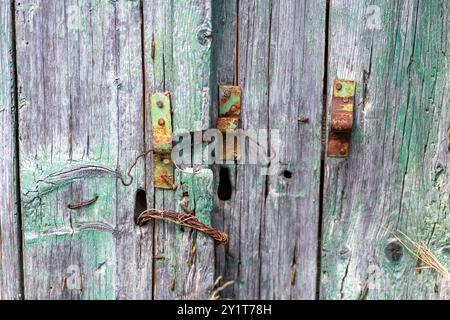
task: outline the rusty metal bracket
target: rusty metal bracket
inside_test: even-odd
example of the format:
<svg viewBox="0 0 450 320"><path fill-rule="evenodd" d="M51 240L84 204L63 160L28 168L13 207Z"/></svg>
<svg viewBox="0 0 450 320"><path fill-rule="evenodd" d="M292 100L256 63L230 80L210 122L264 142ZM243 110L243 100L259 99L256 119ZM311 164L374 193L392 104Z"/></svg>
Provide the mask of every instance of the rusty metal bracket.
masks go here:
<svg viewBox="0 0 450 320"><path fill-rule="evenodd" d="M333 92L331 112L331 120L328 141L328 146L327 151L328 157L333 157L344 158L349 156L350 141L353 125L353 117L355 98L356 81L346 80L335 80L333 87Z"/></svg>
<svg viewBox="0 0 450 320"><path fill-rule="evenodd" d="M448 151L450 151L450 126L448 129Z"/></svg>
<svg viewBox="0 0 450 320"><path fill-rule="evenodd" d="M153 139L153 176L155 188L170 189L176 189L174 182L174 167L171 159L172 145L172 117L170 93L167 92L163 93L155 93L150 96L150 103L151 119Z"/></svg>
<svg viewBox="0 0 450 320"><path fill-rule="evenodd" d="M227 144L225 133L232 133L238 129L241 112L241 89L239 86L221 85L219 88L219 115L217 121L217 127L224 135L224 141L223 160L228 161L226 160L233 161L240 157L239 143L234 142L234 148L230 150L226 148Z"/></svg>

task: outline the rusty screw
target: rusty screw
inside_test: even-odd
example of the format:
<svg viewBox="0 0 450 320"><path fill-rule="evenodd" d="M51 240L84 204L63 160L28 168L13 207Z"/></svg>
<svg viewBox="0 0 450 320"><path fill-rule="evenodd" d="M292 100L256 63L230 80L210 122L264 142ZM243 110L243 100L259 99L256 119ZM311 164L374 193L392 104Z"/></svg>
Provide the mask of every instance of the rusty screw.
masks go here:
<svg viewBox="0 0 450 320"><path fill-rule="evenodd" d="M228 97L227 98L231 96L231 91L227 89L223 92L224 97Z"/></svg>
<svg viewBox="0 0 450 320"><path fill-rule="evenodd" d="M161 126L164 126L165 124L165 120L161 118L158 120L158 124Z"/></svg>
<svg viewBox="0 0 450 320"><path fill-rule="evenodd" d="M340 150L340 154L343 155L345 155L347 152L345 148L341 148Z"/></svg>
<svg viewBox="0 0 450 320"><path fill-rule="evenodd" d="M164 103L161 101L159 101L156 103L157 107L162 108L164 107Z"/></svg>
<svg viewBox="0 0 450 320"><path fill-rule="evenodd" d="M349 100L346 96L344 99L343 97L343 102L346 103L350 102L349 101Z"/></svg>
<svg viewBox="0 0 450 320"><path fill-rule="evenodd" d="M171 163L170 159L164 159L163 162L165 165L169 165Z"/></svg>
<svg viewBox="0 0 450 320"><path fill-rule="evenodd" d="M342 88L342 84L341 83L337 83L336 86L336 88L339 92Z"/></svg>

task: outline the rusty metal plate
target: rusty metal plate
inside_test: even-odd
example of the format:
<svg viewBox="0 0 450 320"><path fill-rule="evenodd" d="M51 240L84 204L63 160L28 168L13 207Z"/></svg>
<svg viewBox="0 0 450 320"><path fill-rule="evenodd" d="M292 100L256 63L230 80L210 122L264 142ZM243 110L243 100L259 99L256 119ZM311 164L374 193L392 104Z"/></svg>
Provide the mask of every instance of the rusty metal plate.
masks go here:
<svg viewBox="0 0 450 320"><path fill-rule="evenodd" d="M217 127L224 135L228 132L233 132L237 130L239 126L241 111L241 89L239 86L223 85L219 87L219 116L217 122ZM226 136L224 136L224 149L223 160L228 161L236 160L240 156L239 142L234 142L234 148L227 150L226 145L227 145Z"/></svg>
<svg viewBox="0 0 450 320"><path fill-rule="evenodd" d="M353 125L353 118L356 86L356 82L348 80L335 80L333 87L333 92L331 112L331 119L327 151L328 157L335 157L342 158L349 157L350 141Z"/></svg>
<svg viewBox="0 0 450 320"><path fill-rule="evenodd" d="M175 189L174 180L174 167L171 159L172 145L172 134L173 130L172 125L170 93L156 93L151 95L150 100L150 106L152 130L153 154L153 175L155 188L170 189Z"/></svg>

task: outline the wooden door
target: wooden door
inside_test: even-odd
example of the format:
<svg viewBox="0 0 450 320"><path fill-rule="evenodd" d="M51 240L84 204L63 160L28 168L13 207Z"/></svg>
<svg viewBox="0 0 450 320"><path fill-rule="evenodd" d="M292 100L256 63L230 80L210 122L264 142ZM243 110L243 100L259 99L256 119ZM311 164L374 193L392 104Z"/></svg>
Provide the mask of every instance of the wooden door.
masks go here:
<svg viewBox="0 0 450 320"><path fill-rule="evenodd" d="M28 0L0 2L0 70L3 78L0 84L0 180L3 186L0 195L0 299L203 299L214 298L251 299L444 299L449 297L449 283L433 270L426 269L394 236L400 232L428 247L446 267L450 257L448 129L450 125L449 72L449 4L442 0L318 0L119 0ZM152 148L150 96L155 93L170 92L174 137L184 132L195 134L217 126L219 85L241 86L242 94L240 129L266 133L264 143L278 168L269 175L263 174L263 166L239 163L176 167L174 175L175 191L154 187L154 156L138 157ZM334 79L356 80L357 88L350 156L344 159L328 158L325 153ZM229 234L229 244L219 245L202 233L164 221L154 221L140 227L135 217L147 209L182 211L183 202L205 224ZM205 151L193 148L193 158Z"/></svg>

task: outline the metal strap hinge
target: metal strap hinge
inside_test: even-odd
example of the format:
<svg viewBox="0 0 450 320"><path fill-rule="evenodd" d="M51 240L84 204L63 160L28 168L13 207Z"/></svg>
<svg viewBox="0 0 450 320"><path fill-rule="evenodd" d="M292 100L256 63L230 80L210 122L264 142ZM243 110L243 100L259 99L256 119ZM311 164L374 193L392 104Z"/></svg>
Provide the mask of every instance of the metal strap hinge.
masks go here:
<svg viewBox="0 0 450 320"><path fill-rule="evenodd" d="M171 189L176 189L174 182L174 168L171 157L172 147L172 134L173 130L172 125L172 117L170 93L167 92L163 93L155 93L151 95L150 100L151 121L153 140L153 172L154 188Z"/></svg>

